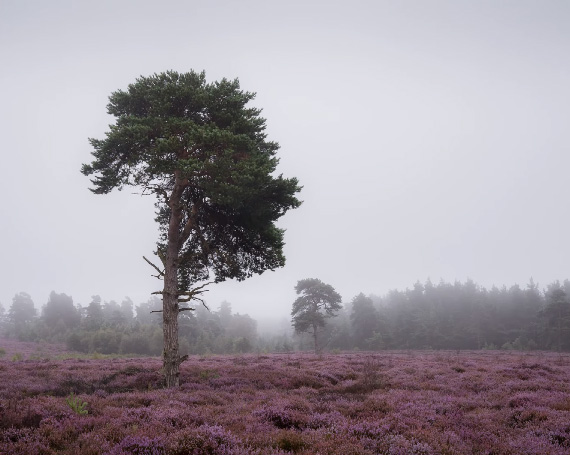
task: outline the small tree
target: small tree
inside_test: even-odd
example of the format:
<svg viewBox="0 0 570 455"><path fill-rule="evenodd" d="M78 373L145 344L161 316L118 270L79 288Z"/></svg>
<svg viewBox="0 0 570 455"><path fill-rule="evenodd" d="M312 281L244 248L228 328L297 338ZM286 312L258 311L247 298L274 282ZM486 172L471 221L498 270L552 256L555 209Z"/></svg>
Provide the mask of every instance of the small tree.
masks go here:
<svg viewBox="0 0 570 455"><path fill-rule="evenodd" d="M324 283L318 279L311 278L298 281L295 290L299 297L294 301L292 309L292 324L296 333L309 333L313 335L315 353L321 352L318 342L318 331L326 326L326 319L335 316L338 311L342 308L341 301L341 296L336 292L332 286Z"/></svg>
<svg viewBox="0 0 570 455"><path fill-rule="evenodd" d="M163 332L164 337L163 368L167 387L179 386L179 365L188 356L179 356L178 339L178 316L181 311L192 309L179 304L199 298L207 280L218 282L233 278L240 280L284 265L283 244L283 230L276 227L275 222L288 210L301 204L295 196L300 189L297 180L276 175L278 143L266 141L265 122L259 109L245 106L256 95L241 90L237 80L206 83L205 74L193 72L182 74L171 71L147 77L141 77L125 91L119 90L109 97L108 113L116 117L116 122L103 140L92 139L94 162L83 166L82 173L93 176L94 194L105 194L125 186L139 187L143 193L157 196L156 212L161 234L155 253L160 261L159 265L150 263L157 273L156 277L164 280L163 289L154 293L162 296Z"/></svg>

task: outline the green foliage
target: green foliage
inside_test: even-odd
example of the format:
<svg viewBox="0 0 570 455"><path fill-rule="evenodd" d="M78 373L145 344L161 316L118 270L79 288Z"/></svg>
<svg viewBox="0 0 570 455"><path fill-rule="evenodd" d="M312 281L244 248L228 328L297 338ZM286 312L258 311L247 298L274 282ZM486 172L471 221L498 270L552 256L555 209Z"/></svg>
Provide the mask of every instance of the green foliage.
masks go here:
<svg viewBox="0 0 570 455"><path fill-rule="evenodd" d="M66 398L66 402L68 405L73 411L74 412L79 415L85 415L89 414L87 408L86 410L87 402L83 402L79 397L75 396L73 392Z"/></svg>

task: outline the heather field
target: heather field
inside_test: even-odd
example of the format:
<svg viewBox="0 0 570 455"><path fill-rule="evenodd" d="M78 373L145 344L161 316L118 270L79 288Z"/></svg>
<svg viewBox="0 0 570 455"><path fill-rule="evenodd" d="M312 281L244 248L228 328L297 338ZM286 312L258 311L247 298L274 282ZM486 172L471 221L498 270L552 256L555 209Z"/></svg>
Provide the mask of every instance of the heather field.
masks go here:
<svg viewBox="0 0 570 455"><path fill-rule="evenodd" d="M0 340L0 454L136 454L140 455L225 454L508 454L570 454L570 356L549 353L465 352L393 352L328 354L321 357L307 354L287 354L193 357L182 365L182 387L175 391L161 389L160 358L66 358L58 347L42 348L32 343L24 345Z"/></svg>

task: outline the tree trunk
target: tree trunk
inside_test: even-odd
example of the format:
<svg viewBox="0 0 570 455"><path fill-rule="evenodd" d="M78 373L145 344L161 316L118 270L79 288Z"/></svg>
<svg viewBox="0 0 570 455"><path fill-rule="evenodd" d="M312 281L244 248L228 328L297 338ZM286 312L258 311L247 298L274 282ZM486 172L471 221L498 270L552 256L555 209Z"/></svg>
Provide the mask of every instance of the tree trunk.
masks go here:
<svg viewBox="0 0 570 455"><path fill-rule="evenodd" d="M319 352L318 342L317 337L317 325L315 324L313 324L313 332L314 342L315 354L318 354Z"/></svg>
<svg viewBox="0 0 570 455"><path fill-rule="evenodd" d="M179 367L180 363L179 354L178 329L178 306L177 297L172 298L170 294L163 295L163 332L164 340L163 363L163 369L165 377L165 384L167 388L179 387Z"/></svg>
<svg viewBox="0 0 570 455"><path fill-rule="evenodd" d="M165 263L163 298L163 333L164 339L163 362L163 370L165 377L165 384L167 388L179 387L179 368L182 360L179 356L178 323L179 306L178 299L178 258L180 247L180 230L182 219L182 207L180 201L184 186L176 172L176 180L174 188L169 199L170 215Z"/></svg>

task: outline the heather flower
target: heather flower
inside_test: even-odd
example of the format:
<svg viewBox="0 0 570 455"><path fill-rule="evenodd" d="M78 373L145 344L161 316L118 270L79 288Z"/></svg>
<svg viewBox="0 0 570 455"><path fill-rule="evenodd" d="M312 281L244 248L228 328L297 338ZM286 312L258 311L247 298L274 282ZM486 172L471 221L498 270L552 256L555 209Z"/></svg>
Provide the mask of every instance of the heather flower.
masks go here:
<svg viewBox="0 0 570 455"><path fill-rule="evenodd" d="M166 455L167 453L164 443L161 438L150 438L143 436L128 436L124 439L109 452L109 455Z"/></svg>
<svg viewBox="0 0 570 455"><path fill-rule="evenodd" d="M350 353L319 357L308 354L195 357L182 365L182 388L175 390L156 388L153 382L161 365L159 359L95 359L28 360L16 362L0 358L0 454L81 454L85 455L147 453L171 455L186 454L266 455L287 453L340 455L472 453L506 455L567 455L570 450L570 356L549 354L529 355L522 359L517 354L476 351L457 354L449 352L410 354L406 352L387 352L380 354ZM76 415L65 402L71 391L88 404L88 415ZM362 387L362 379L371 365L379 369L382 387ZM216 371L218 376L199 380L200 371ZM465 370L459 374L452 366L458 366Z"/></svg>

